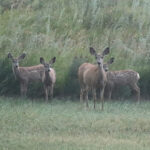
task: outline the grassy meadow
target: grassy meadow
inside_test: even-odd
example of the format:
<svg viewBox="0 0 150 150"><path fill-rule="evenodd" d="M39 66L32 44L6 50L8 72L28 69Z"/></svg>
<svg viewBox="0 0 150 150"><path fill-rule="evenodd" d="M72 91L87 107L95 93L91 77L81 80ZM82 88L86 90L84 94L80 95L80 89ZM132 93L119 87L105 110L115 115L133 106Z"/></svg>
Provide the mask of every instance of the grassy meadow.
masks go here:
<svg viewBox="0 0 150 150"><path fill-rule="evenodd" d="M88 110L81 106L78 102L67 99L59 100L61 99L54 99L52 103L46 104L43 99L39 100L34 100L32 101L28 99L23 100L19 98L10 98L0 97L0 149L3 150L44 150L54 149L57 150L97 150L101 149L106 150L149 150L150 144L150 103L146 101L142 101L141 104L137 104L131 101L109 101L105 102L105 107L104 111L99 110L101 104L97 104L96 110L93 109L93 102L90 102L90 107Z"/></svg>

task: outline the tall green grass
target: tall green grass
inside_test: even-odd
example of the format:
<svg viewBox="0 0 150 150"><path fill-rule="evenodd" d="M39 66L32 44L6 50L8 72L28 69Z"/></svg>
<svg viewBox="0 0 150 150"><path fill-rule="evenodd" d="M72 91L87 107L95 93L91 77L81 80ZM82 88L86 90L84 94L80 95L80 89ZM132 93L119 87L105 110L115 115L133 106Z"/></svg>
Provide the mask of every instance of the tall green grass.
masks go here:
<svg viewBox="0 0 150 150"><path fill-rule="evenodd" d="M27 58L21 63L22 66L26 66L39 64L39 57L42 56L47 60L56 55L57 59L54 68L56 69L57 77L57 81L55 89L56 94L71 94L75 92L72 90L68 90L67 84L70 88L75 89L77 85L68 83L68 79L73 78L75 83L77 79L73 77L76 76L76 70L71 69L74 62L74 57L81 57L80 63L83 57L88 56L87 60L94 63L94 59L89 54L89 46L93 46L96 50L101 51L106 47L109 46L111 50L110 56L107 56L106 60L112 56L115 57L115 61L110 70L133 69L139 72L141 77L140 84L141 90L143 95L149 95L150 85L149 78L150 50L150 30L149 26L150 22L150 2L147 0L128 0L124 1L120 0L82 0L78 1L70 0L53 0L49 1L47 0L43 1L39 0L26 1L22 0L18 1L13 0L11 1L5 1L1 0L0 3L0 55L1 65L0 82L1 80L0 91L1 94L10 94L16 88L19 93L18 82L13 81L13 86L10 81L15 80L12 75L10 62L6 57L8 52L10 52L15 56L19 56L24 50L27 54ZM37 88L33 88L28 92L37 91ZM77 63L78 67L81 64ZM76 94L79 92L76 89ZM39 86L33 86L39 88Z"/></svg>

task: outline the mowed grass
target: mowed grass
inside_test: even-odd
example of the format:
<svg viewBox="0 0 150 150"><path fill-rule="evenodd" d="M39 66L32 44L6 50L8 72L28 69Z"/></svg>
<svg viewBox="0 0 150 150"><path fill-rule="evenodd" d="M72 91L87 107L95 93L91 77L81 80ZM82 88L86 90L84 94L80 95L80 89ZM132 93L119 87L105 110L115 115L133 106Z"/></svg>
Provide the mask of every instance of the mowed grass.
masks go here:
<svg viewBox="0 0 150 150"><path fill-rule="evenodd" d="M150 101L142 101L141 104L137 104L134 102L126 100L124 101L113 101L105 102L104 109L103 113L100 109L101 104L97 104L96 110L93 109L93 102L90 102L90 107L88 110L78 102L74 102L70 100L62 100L54 99L52 103L45 103L44 100L36 100L32 101L28 99L14 98L10 98L0 97L0 150L100 150L149 150L150 146Z"/></svg>

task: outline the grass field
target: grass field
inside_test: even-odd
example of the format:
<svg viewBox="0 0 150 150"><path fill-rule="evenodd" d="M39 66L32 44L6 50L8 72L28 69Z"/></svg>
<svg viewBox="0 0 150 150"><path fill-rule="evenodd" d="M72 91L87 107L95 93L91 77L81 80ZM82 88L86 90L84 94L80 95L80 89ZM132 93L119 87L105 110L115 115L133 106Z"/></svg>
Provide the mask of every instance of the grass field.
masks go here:
<svg viewBox="0 0 150 150"><path fill-rule="evenodd" d="M142 101L140 105L133 102L125 100L126 101L105 102L105 108L104 112L100 111L100 104L97 104L96 110L93 109L93 104L94 103L90 102L90 107L88 110L81 106L79 102L73 102L68 99L66 100L62 100L54 99L52 103L47 104L42 100L36 100L32 101L28 99L24 100L17 98L10 98L0 97L0 150L48 150L46 149L55 150L97 150L101 149L106 150L149 150L150 146L150 102L146 101Z"/></svg>

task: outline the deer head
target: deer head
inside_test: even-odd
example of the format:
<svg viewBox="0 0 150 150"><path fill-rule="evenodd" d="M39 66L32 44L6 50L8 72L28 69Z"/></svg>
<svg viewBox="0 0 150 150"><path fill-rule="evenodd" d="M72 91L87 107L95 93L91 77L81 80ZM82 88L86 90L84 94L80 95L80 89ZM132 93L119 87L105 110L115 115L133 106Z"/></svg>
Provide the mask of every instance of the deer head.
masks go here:
<svg viewBox="0 0 150 150"><path fill-rule="evenodd" d="M103 62L104 56L108 54L109 52L109 47L106 48L102 53L98 53L98 55L94 48L90 47L90 51L91 55L94 55L98 65L102 67L103 67Z"/></svg>
<svg viewBox="0 0 150 150"><path fill-rule="evenodd" d="M51 70L51 66L54 62L55 64L56 58L57 57L53 57L49 62L50 63L46 63L43 57L40 57L40 63L44 65L45 71L50 72Z"/></svg>
<svg viewBox="0 0 150 150"><path fill-rule="evenodd" d="M12 64L13 68L18 68L19 66L19 62L23 59L25 58L26 54L24 53L17 58L13 58L12 54L10 53L8 53L8 58L9 58L12 60Z"/></svg>
<svg viewBox="0 0 150 150"><path fill-rule="evenodd" d="M114 62L114 58L113 57L111 58L110 59L107 63L106 62L103 66L103 67L106 73L109 69L109 65L113 63Z"/></svg>

